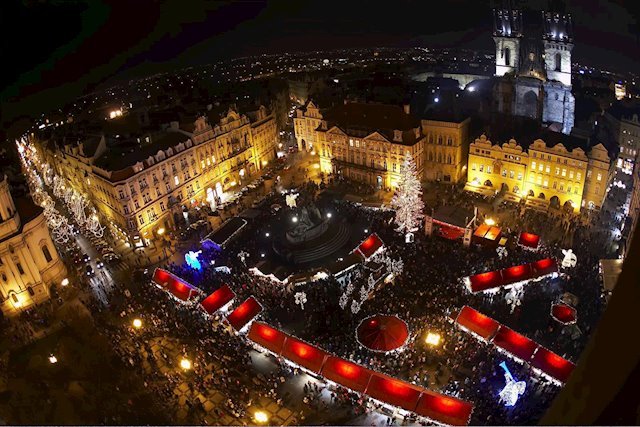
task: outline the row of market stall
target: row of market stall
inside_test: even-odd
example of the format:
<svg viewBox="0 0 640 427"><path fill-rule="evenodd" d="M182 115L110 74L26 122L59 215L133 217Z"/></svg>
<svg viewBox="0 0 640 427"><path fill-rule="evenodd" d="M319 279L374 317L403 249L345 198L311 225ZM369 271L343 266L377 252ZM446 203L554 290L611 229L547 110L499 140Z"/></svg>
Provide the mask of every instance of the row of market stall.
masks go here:
<svg viewBox="0 0 640 427"><path fill-rule="evenodd" d="M312 375L370 397L381 404L416 414L438 423L450 425L468 425L473 408L472 404L454 397L434 392L408 382L385 375L331 354L322 349L283 332L265 323L255 320L264 308L254 297L249 297L224 317L226 321L237 333L242 333L248 328L247 338L261 350L265 350ZM236 296L235 292L227 285L223 285L198 303L198 298L203 296L202 291L168 271L158 268L154 272L152 280L155 284L181 303L194 305L208 315L218 312L227 312ZM371 254L371 250L365 246L364 250Z"/></svg>
<svg viewBox="0 0 640 427"><path fill-rule="evenodd" d="M558 266L556 261L552 258L545 258L532 263L519 265L499 270L489 271L466 277L463 279L468 290L473 293L484 292L491 292L499 290L499 288L507 288L517 284L522 284L527 282L540 280L548 276L558 273Z"/></svg>
<svg viewBox="0 0 640 427"><path fill-rule="evenodd" d="M484 343L491 344L499 351L521 363L528 363L533 369L535 373L540 374L551 381L559 385L565 383L575 366L572 362L552 352L536 342L502 324L490 317L468 306L464 306L456 316L454 320L458 327L474 336Z"/></svg>
<svg viewBox="0 0 640 427"><path fill-rule="evenodd" d="M253 322L247 337L261 348L316 377L321 377L331 382L367 396L383 404L402 409L441 424L456 425L467 425L474 406L470 403L456 398L431 391L417 385L391 377L338 357L318 347L303 341L262 322Z"/></svg>

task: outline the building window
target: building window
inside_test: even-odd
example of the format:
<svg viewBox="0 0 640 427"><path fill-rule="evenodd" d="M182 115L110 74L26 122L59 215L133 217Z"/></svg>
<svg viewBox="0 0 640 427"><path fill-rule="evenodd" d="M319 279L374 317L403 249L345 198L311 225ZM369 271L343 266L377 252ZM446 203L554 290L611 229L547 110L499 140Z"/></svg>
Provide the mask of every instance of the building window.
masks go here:
<svg viewBox="0 0 640 427"><path fill-rule="evenodd" d="M18 261L16 264L16 267L18 271L21 274L19 275L24 275L25 273L22 266Z"/></svg>
<svg viewBox="0 0 640 427"><path fill-rule="evenodd" d="M561 55L560 53L556 53L555 56L555 71L561 71Z"/></svg>
<svg viewBox="0 0 640 427"><path fill-rule="evenodd" d="M514 171L511 170L509 173L509 176L512 180L514 177Z"/></svg>
<svg viewBox="0 0 640 427"><path fill-rule="evenodd" d="M43 247L42 245L42 251L45 259L47 263L51 262L52 261L52 257L48 248L45 244Z"/></svg>
<svg viewBox="0 0 640 427"><path fill-rule="evenodd" d="M535 170L536 168L536 163L534 160L532 163L532 170ZM535 158L535 154L534 152L534 156Z"/></svg>
<svg viewBox="0 0 640 427"><path fill-rule="evenodd" d="M487 165L487 173L492 173L492 166Z"/></svg>
<svg viewBox="0 0 640 427"><path fill-rule="evenodd" d="M548 175L550 172L550 166L548 165L546 165L545 171Z"/></svg>
<svg viewBox="0 0 640 427"><path fill-rule="evenodd" d="M603 174L599 173L597 175L597 181L601 181L602 179L602 175Z"/></svg>
<svg viewBox="0 0 640 427"><path fill-rule="evenodd" d="M179 184L179 179L177 175L175 176L174 177L174 183L177 187Z"/></svg>
<svg viewBox="0 0 640 427"><path fill-rule="evenodd" d="M506 177L507 175L507 171L506 169L502 169L501 173L502 177Z"/></svg>
<svg viewBox="0 0 640 427"><path fill-rule="evenodd" d="M141 213L138 217L138 220L140 225L144 225L145 223L145 222L144 218L142 214Z"/></svg>
<svg viewBox="0 0 640 427"><path fill-rule="evenodd" d="M581 180L581 172L577 172L576 180L579 181Z"/></svg>
<svg viewBox="0 0 640 427"><path fill-rule="evenodd" d="M538 169L541 173L543 170L544 165L541 163L540 162Z"/></svg>
<svg viewBox="0 0 640 427"><path fill-rule="evenodd" d="M484 165L482 164L479 165L479 170L480 172L484 172Z"/></svg>
<svg viewBox="0 0 640 427"><path fill-rule="evenodd" d="M130 212L129 207L128 205L124 205L123 208L125 214L129 214Z"/></svg>
<svg viewBox="0 0 640 427"><path fill-rule="evenodd" d="M548 187L548 181L546 178L543 183L544 188L545 187Z"/></svg>
<svg viewBox="0 0 640 427"><path fill-rule="evenodd" d="M561 168L557 167L555 169L555 174L558 175L560 174L560 169Z"/></svg>
<svg viewBox="0 0 640 427"><path fill-rule="evenodd" d="M160 205L160 209L163 213L165 210L165 206L163 201L161 201L159 205Z"/></svg>
<svg viewBox="0 0 640 427"><path fill-rule="evenodd" d="M522 180L523 179L523 175L522 172L518 172L517 178L518 180Z"/></svg>
<svg viewBox="0 0 640 427"><path fill-rule="evenodd" d="M566 175L566 169L562 169L562 176L565 177Z"/></svg>
<svg viewBox="0 0 640 427"><path fill-rule="evenodd" d="M137 199L134 200L134 205L136 210L140 208L139 203Z"/></svg>

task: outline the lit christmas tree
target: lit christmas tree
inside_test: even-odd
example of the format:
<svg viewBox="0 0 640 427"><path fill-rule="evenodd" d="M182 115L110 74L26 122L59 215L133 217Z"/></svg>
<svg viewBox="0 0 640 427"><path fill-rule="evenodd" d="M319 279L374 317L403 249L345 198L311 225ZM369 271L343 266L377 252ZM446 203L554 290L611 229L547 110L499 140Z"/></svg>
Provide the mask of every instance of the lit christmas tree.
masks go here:
<svg viewBox="0 0 640 427"><path fill-rule="evenodd" d="M408 233L417 229L423 217L423 211L424 205L422 199L422 191L421 184L417 176L416 166L411 155L407 153L400 171L400 178L397 189L390 205L396 210L395 221L397 225L396 231L401 232Z"/></svg>

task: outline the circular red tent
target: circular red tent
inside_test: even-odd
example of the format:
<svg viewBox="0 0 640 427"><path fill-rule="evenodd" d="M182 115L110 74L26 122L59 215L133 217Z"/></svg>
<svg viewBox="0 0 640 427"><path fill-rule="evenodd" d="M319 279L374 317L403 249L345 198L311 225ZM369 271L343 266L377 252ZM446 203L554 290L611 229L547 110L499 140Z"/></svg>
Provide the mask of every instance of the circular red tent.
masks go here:
<svg viewBox="0 0 640 427"><path fill-rule="evenodd" d="M357 339L360 344L369 349L375 351L387 352L397 349L405 344L409 335L407 326L405 322L396 316L386 315L376 315L363 320L358 327L356 333Z"/></svg>

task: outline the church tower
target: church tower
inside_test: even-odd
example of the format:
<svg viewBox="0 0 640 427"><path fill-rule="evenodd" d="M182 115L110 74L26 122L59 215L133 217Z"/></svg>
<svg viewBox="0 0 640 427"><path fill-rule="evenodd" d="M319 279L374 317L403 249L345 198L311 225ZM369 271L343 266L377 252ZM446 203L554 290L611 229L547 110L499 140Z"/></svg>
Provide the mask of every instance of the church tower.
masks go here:
<svg viewBox="0 0 640 427"><path fill-rule="evenodd" d="M543 33L543 40L545 55L545 67L548 80L557 81L567 86L571 87L571 53L573 46L573 27L570 15L556 12L546 12L542 11Z"/></svg>
<svg viewBox="0 0 640 427"><path fill-rule="evenodd" d="M496 76L502 76L508 73L518 73L520 42L522 35L522 11L509 8L493 9L493 17L494 25L493 36L496 46Z"/></svg>

